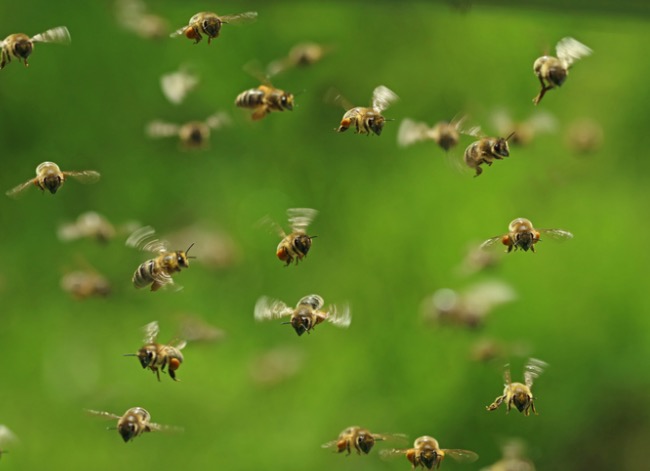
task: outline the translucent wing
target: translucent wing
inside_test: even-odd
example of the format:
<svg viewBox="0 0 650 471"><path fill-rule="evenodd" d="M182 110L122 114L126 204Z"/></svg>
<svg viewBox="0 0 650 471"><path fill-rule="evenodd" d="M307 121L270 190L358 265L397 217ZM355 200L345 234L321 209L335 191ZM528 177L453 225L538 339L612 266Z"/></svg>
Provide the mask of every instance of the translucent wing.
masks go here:
<svg viewBox="0 0 650 471"><path fill-rule="evenodd" d="M311 223L318 213L318 211L314 209L308 208L291 208L287 210L288 219L291 226L293 232L299 232L304 233L310 223Z"/></svg>
<svg viewBox="0 0 650 471"><path fill-rule="evenodd" d="M222 330L210 324L198 317L189 315L185 315L180 321L180 328L179 333L180 337L192 342L215 342L221 340L225 337L225 332Z"/></svg>
<svg viewBox="0 0 650 471"><path fill-rule="evenodd" d="M408 440L408 436L406 434L396 433L383 433L375 434L373 433L372 435L376 441L387 441L401 443L406 444Z"/></svg>
<svg viewBox="0 0 650 471"><path fill-rule="evenodd" d="M160 83L163 93L170 102L177 105L181 103L189 92L194 89L199 82L198 76L192 73L185 68L181 67L178 71L172 72L161 76Z"/></svg>
<svg viewBox="0 0 650 471"><path fill-rule="evenodd" d="M503 135L509 132L513 128L515 124L510 115L505 109L498 109L493 113L492 118L492 122L499 135Z"/></svg>
<svg viewBox="0 0 650 471"><path fill-rule="evenodd" d="M239 14L231 15L227 15L219 17L222 22L227 24L238 25L250 23L256 21L258 14L257 12L245 12Z"/></svg>
<svg viewBox="0 0 650 471"><path fill-rule="evenodd" d="M332 87L328 89L323 98L323 101L328 104L339 106L346 110L352 109L354 105L335 88Z"/></svg>
<svg viewBox="0 0 650 471"><path fill-rule="evenodd" d="M530 388L533 384L534 380L541 374L548 365L546 362L534 358L530 358L524 368L524 375L525 385Z"/></svg>
<svg viewBox="0 0 650 471"><path fill-rule="evenodd" d="M459 449L443 449L446 456L449 456L455 460L461 463L470 463L475 461L479 458L478 454L472 451Z"/></svg>
<svg viewBox="0 0 650 471"><path fill-rule="evenodd" d="M410 449L398 449L392 448L394 449L384 449L379 452L380 457L384 460L388 460L396 458L404 455L410 451Z"/></svg>
<svg viewBox="0 0 650 471"><path fill-rule="evenodd" d="M310 306L315 310L318 310L322 308L324 304L324 300L321 296L314 294L303 297L298 304L306 304Z"/></svg>
<svg viewBox="0 0 650 471"><path fill-rule="evenodd" d="M4 425L0 425L0 444L4 445L5 444L10 442L14 442L18 441L16 436L8 427Z"/></svg>
<svg viewBox="0 0 650 471"><path fill-rule="evenodd" d="M283 238L287 236L287 235L280 225L268 216L265 216L257 222L256 227L264 227L271 230L271 231L276 233Z"/></svg>
<svg viewBox="0 0 650 471"><path fill-rule="evenodd" d="M97 182L100 178L100 173L90 170L84 171L68 171L62 172L65 177L71 177L80 182L85 184L89 184Z"/></svg>
<svg viewBox="0 0 650 471"><path fill-rule="evenodd" d="M292 315L294 311L281 301L265 297L260 297L256 303L254 313L254 317L256 321L272 320Z"/></svg>
<svg viewBox="0 0 650 471"><path fill-rule="evenodd" d="M144 335L143 340L143 344L150 344L155 342L159 333L159 325L157 321L152 321L144 326L143 329Z"/></svg>
<svg viewBox="0 0 650 471"><path fill-rule="evenodd" d="M372 108L378 113L380 113L389 107L392 103L396 102L399 98L396 94L385 86L382 85L375 88L373 92L372 101Z"/></svg>
<svg viewBox="0 0 650 471"><path fill-rule="evenodd" d="M115 419L120 420L121 416L111 413L103 411L99 411L87 409L84 409L87 414L104 418L109 419Z"/></svg>
<svg viewBox="0 0 650 471"><path fill-rule="evenodd" d="M170 34L170 37L173 38L183 35L188 26L186 25L178 29Z"/></svg>
<svg viewBox="0 0 650 471"><path fill-rule="evenodd" d="M38 34L31 38L32 42L54 43L63 44L69 44L71 40L70 34L68 30L65 26L61 26L46 31L42 33Z"/></svg>
<svg viewBox="0 0 650 471"><path fill-rule="evenodd" d="M210 116L205 120L205 124L212 129L218 129L224 126L230 125L231 121L230 116L225 112L221 111L217 112Z"/></svg>
<svg viewBox="0 0 650 471"><path fill-rule="evenodd" d="M184 431L184 428L176 426L172 426L159 424L150 422L148 425L151 431L170 433L180 433Z"/></svg>
<svg viewBox="0 0 650 471"><path fill-rule="evenodd" d="M186 340L182 340L176 339L174 340L172 340L168 345L180 350L184 349L187 345L187 341Z"/></svg>
<svg viewBox="0 0 650 471"><path fill-rule="evenodd" d="M556 46L557 57L562 61L567 68L571 66L576 61L583 57L590 55L593 51L588 47L576 40L570 37L565 37L558 42Z"/></svg>
<svg viewBox="0 0 650 471"><path fill-rule="evenodd" d="M18 198L18 197L23 195L25 190L31 186L29 185L33 185L35 180L31 179L21 184L6 192L7 196L11 197L12 198Z"/></svg>
<svg viewBox="0 0 650 471"><path fill-rule="evenodd" d="M559 240L568 240L573 238L573 234L567 231L560 229L540 229L539 232L545 236L548 236L554 239Z"/></svg>
<svg viewBox="0 0 650 471"><path fill-rule="evenodd" d="M481 249L486 249L492 246L496 243L501 241L503 237L504 236L497 236L486 240L478 247Z"/></svg>
<svg viewBox="0 0 650 471"><path fill-rule="evenodd" d="M179 132L180 126L176 124L165 122L160 120L156 120L149 123L146 128L146 133L148 137L155 138L168 137L177 136Z"/></svg>
<svg viewBox="0 0 650 471"><path fill-rule="evenodd" d="M507 362L504 366L504 370L503 374L505 385L507 385L511 384L511 377L510 364L508 363Z"/></svg>
<svg viewBox="0 0 650 471"><path fill-rule="evenodd" d="M321 448L330 449L336 448L339 440L338 439L336 440L329 441L321 445Z"/></svg>
<svg viewBox="0 0 650 471"><path fill-rule="evenodd" d="M155 230L150 226L144 226L136 230L127 238L126 245L135 248L145 251L156 253L167 251L168 244L165 240L154 239L150 238L155 234ZM171 277L169 277L171 281Z"/></svg>
<svg viewBox="0 0 650 471"><path fill-rule="evenodd" d="M397 142L400 147L406 147L429 138L430 128L425 122L417 122L408 118L404 118L401 123L398 131Z"/></svg>
<svg viewBox="0 0 650 471"><path fill-rule="evenodd" d="M339 309L334 305L330 306L327 317L327 321L333 324L338 327L343 328L347 328L351 323L351 315L349 305L345 304Z"/></svg>

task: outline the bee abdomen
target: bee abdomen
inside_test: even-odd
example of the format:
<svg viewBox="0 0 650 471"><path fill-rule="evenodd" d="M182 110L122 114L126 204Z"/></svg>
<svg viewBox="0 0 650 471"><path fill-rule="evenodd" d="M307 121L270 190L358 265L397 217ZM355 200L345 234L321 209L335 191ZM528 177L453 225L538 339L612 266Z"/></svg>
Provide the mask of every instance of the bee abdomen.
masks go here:
<svg viewBox="0 0 650 471"><path fill-rule="evenodd" d="M238 95L235 101L236 106L244 108L256 108L264 104L264 92L258 89L250 89L243 92Z"/></svg>
<svg viewBox="0 0 650 471"><path fill-rule="evenodd" d="M150 260L143 263L138 267L133 276L132 281L136 289L145 287L149 285L155 281L155 271L156 269L154 260Z"/></svg>

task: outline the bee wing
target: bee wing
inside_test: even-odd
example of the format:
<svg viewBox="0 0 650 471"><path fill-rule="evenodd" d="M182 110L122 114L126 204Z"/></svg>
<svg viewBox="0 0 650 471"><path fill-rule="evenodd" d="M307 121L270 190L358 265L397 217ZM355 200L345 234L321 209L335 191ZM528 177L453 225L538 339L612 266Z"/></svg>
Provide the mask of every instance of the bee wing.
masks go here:
<svg viewBox="0 0 650 471"><path fill-rule="evenodd" d="M372 108L378 113L380 113L389 107L393 103L399 99L398 95L386 87L382 85L375 88L373 92L372 99Z"/></svg>
<svg viewBox="0 0 650 471"><path fill-rule="evenodd" d="M60 241L69 241L77 239L83 236L84 233L77 223L73 222L74 223L65 223L60 225L57 231L57 235Z"/></svg>
<svg viewBox="0 0 650 471"><path fill-rule="evenodd" d="M398 131L397 140L398 146L402 147L406 147L429 138L430 128L425 122L417 122L408 118L404 118L401 123Z"/></svg>
<svg viewBox="0 0 650 471"><path fill-rule="evenodd" d="M213 114L206 119L205 124L212 129L218 129L224 126L230 125L231 121L230 116L225 112L221 111Z"/></svg>
<svg viewBox="0 0 650 471"><path fill-rule="evenodd" d="M556 46L557 57L559 58L568 69L571 65L576 61L583 57L590 55L593 51L588 47L571 37L565 37L558 42Z"/></svg>
<svg viewBox="0 0 650 471"><path fill-rule="evenodd" d="M288 220L291 226L293 232L300 232L304 233L309 225L317 215L318 211L314 209L308 208L291 208L287 210Z"/></svg>
<svg viewBox="0 0 650 471"><path fill-rule="evenodd" d="M178 29L170 34L170 38L174 38L179 36L184 35L185 31L188 27L188 25L184 25L184 26Z"/></svg>
<svg viewBox="0 0 650 471"><path fill-rule="evenodd" d="M331 449L336 448L339 441L338 439L336 440L329 441L321 445L321 448L327 449Z"/></svg>
<svg viewBox="0 0 650 471"><path fill-rule="evenodd" d="M514 123L509 113L504 109L498 109L493 113L492 118L492 122L499 135L506 135L514 127Z"/></svg>
<svg viewBox="0 0 650 471"><path fill-rule="evenodd" d="M271 85L269 77L263 70L263 68L259 61L255 60L251 60L243 66L243 70L250 75L262 83L266 85Z"/></svg>
<svg viewBox="0 0 650 471"><path fill-rule="evenodd" d="M12 198L17 198L23 195L25 193L23 193L30 185L34 184L35 180L31 179L21 184L6 192L7 196L11 197Z"/></svg>
<svg viewBox="0 0 650 471"><path fill-rule="evenodd" d="M382 433L378 434L372 434L373 438L377 441L388 441L406 444L408 440L408 436L406 434L396 433Z"/></svg>
<svg viewBox="0 0 650 471"><path fill-rule="evenodd" d="M330 306L327 315L327 321L333 324L338 327L343 328L347 328L351 323L351 317L350 308L348 304L344 304L339 310L335 305Z"/></svg>
<svg viewBox="0 0 650 471"><path fill-rule="evenodd" d="M481 249L486 249L492 246L496 243L501 241L503 237L503 235L499 235L501 236L496 236L488 239L483 242L479 247Z"/></svg>
<svg viewBox="0 0 650 471"><path fill-rule="evenodd" d="M504 369L503 376L505 384L507 385L511 384L511 376L510 365L511 364L507 363L504 365Z"/></svg>
<svg viewBox="0 0 650 471"><path fill-rule="evenodd" d="M530 388L533 384L534 380L541 374L548 365L547 363L541 360L533 358L530 358L526 364L524 368L524 373L525 385Z"/></svg>
<svg viewBox="0 0 650 471"><path fill-rule="evenodd" d="M345 97L340 93L340 91L333 87L328 89L323 98L323 101L328 104L339 106L346 110L353 108L353 104Z"/></svg>
<svg viewBox="0 0 650 471"><path fill-rule="evenodd" d="M381 459L386 460L395 459L393 458L399 457L404 455L410 451L410 449L398 449L392 448L394 449L384 449L379 452Z"/></svg>
<svg viewBox="0 0 650 471"><path fill-rule="evenodd" d="M443 449L442 451L448 456L461 463L470 463L475 461L479 458L478 454L472 451L459 449Z"/></svg>
<svg viewBox="0 0 650 471"><path fill-rule="evenodd" d="M184 349L187 345L187 340L175 339L168 343L168 345L177 349L180 350Z"/></svg>
<svg viewBox="0 0 650 471"><path fill-rule="evenodd" d="M180 126L176 124L165 122L160 120L156 120L149 123L146 128L146 133L148 137L152 138L156 138L177 136L180 130Z"/></svg>
<svg viewBox="0 0 650 471"><path fill-rule="evenodd" d="M144 345L154 343L159 333L159 325L157 321L152 321L144 326L143 328L144 334L143 341Z"/></svg>
<svg viewBox="0 0 650 471"><path fill-rule="evenodd" d="M256 303L254 313L254 317L256 321L272 320L292 315L294 311L281 301L262 296Z"/></svg>
<svg viewBox="0 0 650 471"><path fill-rule="evenodd" d="M104 418L109 419L116 419L120 420L121 416L111 413L103 411L99 411L87 409L83 409L87 414Z"/></svg>
<svg viewBox="0 0 650 471"><path fill-rule="evenodd" d="M62 172L65 177L72 177L80 182L85 184L89 184L97 182L100 178L100 173L95 171L89 170L84 171L68 171Z"/></svg>
<svg viewBox="0 0 650 471"><path fill-rule="evenodd" d="M219 17L222 22L223 23L235 25L240 25L255 22L259 13L250 11L246 12L232 15L227 15Z"/></svg>
<svg viewBox="0 0 650 471"><path fill-rule="evenodd" d="M54 43L63 44L69 44L71 40L70 34L68 30L65 26L60 26L46 31L42 33L38 34L31 38L32 42Z"/></svg>
<svg viewBox="0 0 650 471"><path fill-rule="evenodd" d="M324 300L321 296L314 294L306 296L301 299L298 304L306 304L310 306L315 310L318 310L322 308L324 304Z"/></svg>
<svg viewBox="0 0 650 471"><path fill-rule="evenodd" d="M560 229L540 229L539 231L541 234L549 236L554 239L559 240L568 240L573 238L573 234L567 231Z"/></svg>
<svg viewBox="0 0 650 471"><path fill-rule="evenodd" d="M168 244L166 241L157 239L150 239L155 234L155 230L150 226L143 226L134 231L127 239L126 245L141 250L156 253L167 251ZM167 278L171 280L171 276Z"/></svg>
<svg viewBox="0 0 650 471"><path fill-rule="evenodd" d="M160 79L160 83L162 91L166 98L172 103L177 105L181 103L189 92L196 87L199 82L198 76L195 74L182 67L177 71L162 75Z"/></svg>
<svg viewBox="0 0 650 471"><path fill-rule="evenodd" d="M276 233L283 238L287 235L278 223L273 220L268 216L265 216L257 222L255 226L259 228L264 227L271 230Z"/></svg>
<svg viewBox="0 0 650 471"><path fill-rule="evenodd" d="M284 58L272 61L273 62L269 63L266 69L266 75L270 77L277 75L283 71L288 69L294 65L292 60L288 57L284 57Z"/></svg>
<svg viewBox="0 0 650 471"><path fill-rule="evenodd" d="M16 436L8 427L4 425L0 425L0 444L5 444L10 442L14 442L18 441L17 437Z"/></svg>
<svg viewBox="0 0 650 471"><path fill-rule="evenodd" d="M183 427L165 425L149 422L148 426L151 431L171 433L180 433L184 431Z"/></svg>

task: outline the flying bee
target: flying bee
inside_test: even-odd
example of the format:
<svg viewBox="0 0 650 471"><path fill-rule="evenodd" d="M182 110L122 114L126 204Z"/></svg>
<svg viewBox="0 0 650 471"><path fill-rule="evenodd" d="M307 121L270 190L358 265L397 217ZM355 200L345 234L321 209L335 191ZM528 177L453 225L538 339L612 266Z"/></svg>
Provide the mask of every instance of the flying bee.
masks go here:
<svg viewBox="0 0 650 471"><path fill-rule="evenodd" d="M27 35L20 33L10 35L0 42L0 70L11 61L12 57L23 61L26 67L30 64L26 61L33 51L35 43L48 43L69 44L71 40L68 29L64 26L60 26L46 31L29 38Z"/></svg>
<svg viewBox="0 0 650 471"><path fill-rule="evenodd" d="M211 12L200 12L191 17L187 26L182 27L170 35L172 38L182 35L189 39L194 39L194 44L198 44L202 39L202 33L208 36L208 44L210 44L211 40L218 37L223 24L229 24L238 25L252 22L257 19L257 12L248 12L232 15L219 16L215 13Z"/></svg>
<svg viewBox="0 0 650 471"><path fill-rule="evenodd" d="M448 151L457 145L460 139L460 134L463 133L462 127L466 117L449 121L441 121L437 123L432 127L423 122L419 122L406 118L402 122L398 131L397 141L399 146L406 147L421 141L429 140L433 141L444 150Z"/></svg>
<svg viewBox="0 0 650 471"><path fill-rule="evenodd" d="M224 112L217 112L209 117L204 121L193 121L180 125L157 120L148 124L146 131L147 135L152 138L160 138L178 136L180 147L186 150L204 149L208 146L211 132L211 130L216 130L230 124L230 117Z"/></svg>
<svg viewBox="0 0 650 471"><path fill-rule="evenodd" d="M565 141L567 145L574 153L584 155L597 151L602 146L604 135L602 126L596 121L588 118L576 120L569 125L565 137Z"/></svg>
<svg viewBox="0 0 650 471"><path fill-rule="evenodd" d="M405 437L400 434L380 434L372 433L368 430L357 426L351 426L342 431L336 440L330 441L322 445L322 448L335 448L337 453L341 453L346 450L348 456L351 452L353 448L358 454L368 454L373 447L376 441L381 441L390 440L395 438L402 439Z"/></svg>
<svg viewBox="0 0 650 471"><path fill-rule="evenodd" d="M145 335L143 341L144 345L135 354L126 354L123 356L137 356L143 368L150 368L157 376L159 382L160 380L160 371L165 372L165 368L167 367L169 375L174 381L178 381L175 373L184 360L181 351L186 345L186 340L178 341L168 344L161 344L156 342L159 331L159 326L156 320L144 326Z"/></svg>
<svg viewBox="0 0 650 471"><path fill-rule="evenodd" d="M126 241L126 245L130 247L139 248L140 250L158 253L158 257L143 262L136 270L132 279L135 288L141 288L151 285L151 291L156 291L164 286L174 284L172 274L181 271L181 268L189 268L189 259L195 258L187 255L187 254L194 244L192 244L184 251L168 251L166 242L156 239L150 239L155 232L153 228L149 226L145 226L133 232Z"/></svg>
<svg viewBox="0 0 650 471"><path fill-rule="evenodd" d="M107 412L92 410L85 410L89 414L109 419L117 419L117 424L115 428L117 429L124 442L128 442L138 436L146 432L160 431L169 432L179 432L183 430L178 427L163 425L151 422L151 416L149 412L143 408L139 407L134 407L127 410L122 416Z"/></svg>
<svg viewBox="0 0 650 471"><path fill-rule="evenodd" d="M57 234L59 239L66 242L82 238L90 238L102 243L107 243L114 238L117 234L130 233L140 227L140 224L134 221L129 221L121 225L116 228L110 221L102 215L93 211L89 211L79 215L75 221L62 224L58 227Z"/></svg>
<svg viewBox="0 0 650 471"><path fill-rule="evenodd" d="M332 47L310 42L306 42L297 44L291 48L287 56L281 59L276 60L270 63L267 68L267 72L270 77L291 68L298 67L308 67L318 62L331 51Z"/></svg>
<svg viewBox="0 0 650 471"><path fill-rule="evenodd" d="M18 440L16 436L8 427L4 425L0 425L0 457L5 453L9 451L4 449L5 445L17 442Z"/></svg>
<svg viewBox="0 0 650 471"><path fill-rule="evenodd" d="M350 310L347 304L343 306L340 310L334 305L328 306L327 310L323 311L324 302L323 298L315 294L303 297L298 303L295 309L289 307L281 301L263 297L259 298L255 306L254 315L256 321L272 320L284 317L290 316L290 321L284 323L292 325L298 336L302 336L305 332L309 333L317 325L325 321L329 322L338 327L345 328L349 327L351 320Z"/></svg>
<svg viewBox="0 0 650 471"><path fill-rule="evenodd" d="M505 400L506 406L506 412L508 413L513 405L526 416L530 415L530 410L537 415L537 412L534 405L534 398L531 389L534 381L543 371L548 365L543 361L533 358L529 358L524 368L524 384L511 382L510 365L506 363L504 371L505 388L502 396L497 397L493 403L485 407L489 411L496 410Z"/></svg>
<svg viewBox="0 0 650 471"><path fill-rule="evenodd" d="M105 297L109 295L111 291L111 286L109 281L101 274L90 270L78 270L66 274L61 278L60 285L63 290L71 295L75 298L81 300L93 297Z"/></svg>
<svg viewBox="0 0 650 471"><path fill-rule="evenodd" d="M179 70L162 75L160 81L161 88L164 95L172 104L179 105L184 101L186 95L198 85L199 79L197 75L186 68L182 66Z"/></svg>
<svg viewBox="0 0 650 471"><path fill-rule="evenodd" d="M474 142L467 147L464 153L464 163L471 169L476 169L475 177L480 175L483 171L480 165L485 164L491 166L494 160L501 160L510 155L508 141L515 135L514 131L505 138L499 137L486 137L480 135L480 128L477 127L467 131L467 134L481 138Z"/></svg>
<svg viewBox="0 0 650 471"><path fill-rule="evenodd" d="M567 231L560 229L535 229L530 220L523 218L517 218L510 223L507 234L490 238L483 242L480 247L483 249L491 246L495 243L500 241L503 245L507 246L506 252L510 252L514 249L515 251L519 249L535 252L535 244L540 241L541 234L547 235L555 239L566 240L573 238L573 234Z"/></svg>
<svg viewBox="0 0 650 471"><path fill-rule="evenodd" d="M36 178L27 181L13 188L6 193L10 197L15 198L19 196L32 184L44 191L46 188L50 193L55 194L63 185L67 177L71 177L85 184L94 183L98 181L100 177L99 173L91 170L79 171L61 171L58 165L52 162L43 162L36 167Z"/></svg>
<svg viewBox="0 0 650 471"><path fill-rule="evenodd" d="M398 449L382 450L379 455L383 458L390 458L396 456L405 455L414 468L421 466L430 470L439 468L443 460L448 456L461 463L470 463L478 460L478 455L474 452L468 450L456 449L441 449L437 440L429 436L421 436L415 440L413 448L405 449Z"/></svg>
<svg viewBox="0 0 650 471"><path fill-rule="evenodd" d="M481 471L535 471L535 466L530 460L525 457L525 444L520 440L511 439L502 445L502 459L486 468L482 468Z"/></svg>
<svg viewBox="0 0 650 471"><path fill-rule="evenodd" d="M116 13L117 19L122 27L132 32L145 39L160 39L164 37L168 37L170 28L167 20L156 14L149 12L145 3L140 0L116 0Z"/></svg>
<svg viewBox="0 0 650 471"><path fill-rule="evenodd" d="M570 37L565 37L558 42L556 46L556 57L545 55L535 60L533 68L535 74L538 78L542 88L538 95L533 99L533 103L536 105L541 101L547 91L555 87L560 87L566 79L569 70L573 63L581 58L591 54L592 50L578 41Z"/></svg>
<svg viewBox="0 0 650 471"><path fill-rule="evenodd" d="M226 334L223 330L216 327L210 324L199 317L194 315L184 314L179 321L179 338L184 338L187 342L198 343L207 343L220 342L225 338Z"/></svg>
<svg viewBox="0 0 650 471"><path fill-rule="evenodd" d="M306 229L319 212L317 210L309 208L291 208L287 210L288 220L291 227L291 233L287 235L279 225L267 217L263 218L260 222L261 225L269 226L277 232L282 239L278 245L276 251L276 256L288 266L295 260L296 265L301 260L305 258L311 247L312 241L316 236L310 236L306 234Z"/></svg>
<svg viewBox="0 0 650 471"><path fill-rule="evenodd" d="M509 142L514 145L521 146L527 146L534 140L537 135L544 133L549 133L554 132L557 128L557 121L554 116L549 113L539 111L529 116L526 120L515 122L505 110L501 109L494 112L492 120L498 133L502 135L512 131L513 135Z"/></svg>
<svg viewBox="0 0 650 471"><path fill-rule="evenodd" d="M346 131L354 124L357 134L367 134L368 136L373 133L379 136L383 129L385 122L390 120L384 117L381 113L389 107L389 106L400 98L392 91L381 84L373 90L371 107L354 107L345 99L340 95L334 98L335 101L339 102L346 111L336 131L340 133Z"/></svg>
<svg viewBox="0 0 650 471"><path fill-rule="evenodd" d="M292 111L294 106L294 96L293 94L277 88L272 85L270 80L270 76L263 74L257 62L250 62L243 67L252 76L261 82L262 84L256 88L249 89L242 92L235 98L235 105L239 107L253 110L252 120L260 120L273 111L277 111L281 112L287 110Z"/></svg>

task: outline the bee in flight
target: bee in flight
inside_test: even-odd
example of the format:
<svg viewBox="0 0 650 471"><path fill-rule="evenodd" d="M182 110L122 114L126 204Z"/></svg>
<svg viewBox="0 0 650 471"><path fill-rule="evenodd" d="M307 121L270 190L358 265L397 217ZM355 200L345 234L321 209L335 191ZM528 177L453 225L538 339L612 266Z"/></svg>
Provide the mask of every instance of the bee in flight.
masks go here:
<svg viewBox="0 0 650 471"><path fill-rule="evenodd" d="M235 25L253 22L257 19L257 12L248 12L232 15L219 16L215 13L211 12L200 12L191 17L187 26L182 27L170 35L172 38L183 35L189 39L194 39L194 44L198 44L202 39L202 33L208 36L208 44L210 44L211 40L218 37L223 24L231 24Z"/></svg>
<svg viewBox="0 0 650 471"><path fill-rule="evenodd" d="M334 98L334 101L340 103L346 111L336 131L340 133L348 130L351 126L355 126L356 134L365 134L369 135L373 133L379 136L383 129L385 122L388 121L381 113L400 98L392 91L381 84L373 90L371 107L353 107L346 99L339 95Z"/></svg>
<svg viewBox="0 0 650 471"><path fill-rule="evenodd" d="M511 439L502 445L502 459L486 468L482 468L481 471L535 471L535 466L525 455L525 445L521 440Z"/></svg>
<svg viewBox="0 0 650 471"><path fill-rule="evenodd" d="M530 250L535 253L534 245L541 240L541 234L548 235L553 238L563 240L567 240L573 238L573 234L567 231L560 229L535 229L530 220L523 218L517 218L510 223L507 234L490 238L483 242L480 247L483 249L491 246L499 241L507 247L506 252L510 252L514 249L515 251L519 249L526 251Z"/></svg>
<svg viewBox="0 0 650 471"><path fill-rule="evenodd" d="M204 121L193 121L180 125L157 120L148 124L146 132L148 136L152 138L160 138L178 136L181 148L187 150L205 149L209 145L211 130L216 130L230 124L230 118L226 112L217 112L209 117Z"/></svg>
<svg viewBox="0 0 650 471"><path fill-rule="evenodd" d="M489 411L496 410L504 401L506 404L506 412L509 412L513 405L521 412L528 416L531 410L534 414L538 415L534 405L534 398L531 389L534 381L543 371L548 366L545 362L531 357L527 362L524 368L524 384L511 382L510 365L506 363L504 371L505 388L503 394L495 399L493 403L485 407Z"/></svg>
<svg viewBox="0 0 650 471"><path fill-rule="evenodd" d="M164 286L174 284L172 274L181 271L181 268L188 268L190 258L187 254L194 244L192 244L184 251L169 251L167 247L167 242L160 240L151 238L155 232L153 228L149 226L145 226L133 232L126 241L126 246L137 248L144 251L158 253L158 257L143 262L136 270L132 279L135 288L142 288L151 285L151 291L156 291Z"/></svg>
<svg viewBox="0 0 650 471"><path fill-rule="evenodd" d="M111 240L119 233L131 233L141 225L134 221L127 222L121 225L116 228L109 220L99 213L93 211L89 211L79 215L75 221L61 224L58 229L57 233L59 240L66 242L83 238L87 238L94 239L102 244L107 243Z"/></svg>
<svg viewBox="0 0 650 471"><path fill-rule="evenodd" d="M10 35L0 42L0 69L4 68L11 61L12 57L23 61L26 67L30 64L26 61L33 51L35 43L48 43L69 44L71 40L69 32L65 26L61 26L46 31L31 38L24 34L20 33Z"/></svg>
<svg viewBox="0 0 650 471"><path fill-rule="evenodd" d="M5 453L9 451L4 449L5 445L17 442L18 440L16 436L8 427L4 425L0 425L0 457Z"/></svg>
<svg viewBox="0 0 650 471"><path fill-rule="evenodd" d="M305 258L311 247L312 241L316 236L310 236L306 234L306 229L319 212L317 210L309 208L291 208L287 210L288 220L291 227L291 233L287 235L279 225L267 217L263 218L260 222L261 225L269 226L275 230L282 239L278 245L276 251L276 256L288 266L295 260L296 265L301 260Z"/></svg>
<svg viewBox="0 0 650 471"><path fill-rule="evenodd" d="M399 146L406 147L421 141L431 140L444 150L448 151L457 145L460 139L460 134L464 132L462 127L466 117L449 121L440 121L431 127L427 124L423 122L417 122L406 117L399 126L397 141Z"/></svg>
<svg viewBox="0 0 650 471"><path fill-rule="evenodd" d="M273 111L281 112L287 110L292 112L294 105L294 95L286 91L277 88L273 86L270 80L270 75L263 74L259 65L255 61L247 64L244 68L249 74L261 82L260 86L243 91L235 98L235 106L253 110L252 117L253 120L260 120Z"/></svg>
<svg viewBox="0 0 650 471"><path fill-rule="evenodd" d="M536 112L523 121L514 121L506 110L501 109L495 111L492 116L492 121L497 131L500 135L504 135L511 131L514 134L509 141L509 143L518 146L528 146L539 134L554 132L557 128L557 121L555 117L549 113L541 111Z"/></svg>
<svg viewBox="0 0 650 471"><path fill-rule="evenodd" d="M556 46L556 57L545 55L535 60L533 69L540 82L542 88L538 95L533 99L533 103L536 105L541 101L547 91L553 88L561 86L567 78L569 68L573 65L573 63L581 58L591 54L592 50L578 41L570 37L565 37L558 42Z"/></svg>
<svg viewBox="0 0 650 471"><path fill-rule="evenodd" d="M180 66L179 70L162 75L160 79L160 83L163 94L172 104L178 105L183 102L187 94L195 88L199 84L199 79L197 75L184 66Z"/></svg>
<svg viewBox="0 0 650 471"><path fill-rule="evenodd" d="M483 171L480 165L485 164L491 166L494 160L501 160L510 155L508 141L514 136L514 132L509 134L506 138L500 137L491 137L481 136L480 132L480 128L476 127L467 131L467 134L480 138L467 147L464 153L464 161L468 168L476 170L475 177L480 175Z"/></svg>
<svg viewBox="0 0 650 471"><path fill-rule="evenodd" d="M317 325L326 321L331 323L338 327L345 328L349 327L351 320L350 310L347 304L340 309L333 305L328 306L327 311L321 310L324 306L324 302L323 298L315 294L303 297L298 303L295 309L289 307L281 301L263 297L258 300L255 306L254 315L256 321L261 321L278 319L284 317L290 317L289 321L284 323L291 325L299 336L303 335L306 331L308 334Z"/></svg>
<svg viewBox="0 0 650 471"><path fill-rule="evenodd" d="M116 0L115 10L118 23L124 28L136 34L142 38L156 40L164 37L168 37L170 28L167 20L160 16L149 11L143 0Z"/></svg>
<svg viewBox="0 0 650 471"><path fill-rule="evenodd" d="M62 289L76 299L80 300L87 299L91 297L105 297L109 295L111 291L111 286L109 281L101 274L93 270L77 270L66 274L61 278L60 285Z"/></svg>
<svg viewBox="0 0 650 471"><path fill-rule="evenodd" d="M143 408L139 407L134 407L129 409L121 416L109 412L90 410L85 410L89 414L109 419L117 419L117 429L124 442L128 442L138 436L146 432L158 431L173 432L179 432L183 430L178 427L162 425L151 422L151 416L149 412Z"/></svg>
<svg viewBox="0 0 650 471"><path fill-rule="evenodd" d="M405 449L398 449L382 450L379 455L383 458L391 458L395 456L405 455L414 468L421 466L430 470L439 468L443 460L448 456L461 463L470 463L477 460L478 456L475 452L459 449L441 449L437 440L429 436L421 436L415 440L413 448Z"/></svg>
<svg viewBox="0 0 650 471"><path fill-rule="evenodd" d="M157 376L159 382L160 380L160 371L164 372L167 367L170 376L174 381L178 381L175 373L184 360L181 351L186 345L186 341L177 341L167 344L161 344L156 342L159 331L159 326L156 320L144 326L145 335L143 341L144 345L135 354L126 354L123 356L137 356L143 368L150 368Z"/></svg>
<svg viewBox="0 0 650 471"><path fill-rule="evenodd" d="M400 434L380 434L372 433L368 430L357 426L351 426L342 431L336 440L330 441L322 445L322 448L335 448L337 453L341 453L346 450L348 456L351 452L353 448L358 454L368 454L373 447L376 441L384 441L394 439L405 439L404 435Z"/></svg>
<svg viewBox="0 0 650 471"><path fill-rule="evenodd" d="M291 49L286 57L274 61L269 64L267 68L268 75L272 76L291 68L298 67L308 67L318 62L331 51L332 47L310 42L296 44Z"/></svg>
<svg viewBox="0 0 650 471"><path fill-rule="evenodd" d="M27 181L13 188L6 193L10 197L15 198L19 196L32 184L44 191L46 188L50 193L55 194L63 185L67 177L71 177L85 184L97 182L100 177L99 173L91 170L79 171L61 171L58 165L52 162L43 162L36 167L36 178Z"/></svg>

